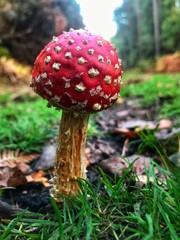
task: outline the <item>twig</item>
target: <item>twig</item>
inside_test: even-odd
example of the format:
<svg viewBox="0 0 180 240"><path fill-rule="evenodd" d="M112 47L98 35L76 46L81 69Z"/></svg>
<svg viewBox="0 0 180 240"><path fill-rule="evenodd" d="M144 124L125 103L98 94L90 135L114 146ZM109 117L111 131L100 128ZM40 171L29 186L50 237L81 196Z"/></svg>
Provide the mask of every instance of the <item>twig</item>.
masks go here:
<svg viewBox="0 0 180 240"><path fill-rule="evenodd" d="M25 211L24 210L20 208L9 204L0 200L0 218L9 219L11 219L12 218L14 214L21 212Z"/></svg>
<svg viewBox="0 0 180 240"><path fill-rule="evenodd" d="M129 138L126 138L124 142L123 149L122 150L122 154L121 154L124 158L126 155L126 151L127 153L128 149Z"/></svg>

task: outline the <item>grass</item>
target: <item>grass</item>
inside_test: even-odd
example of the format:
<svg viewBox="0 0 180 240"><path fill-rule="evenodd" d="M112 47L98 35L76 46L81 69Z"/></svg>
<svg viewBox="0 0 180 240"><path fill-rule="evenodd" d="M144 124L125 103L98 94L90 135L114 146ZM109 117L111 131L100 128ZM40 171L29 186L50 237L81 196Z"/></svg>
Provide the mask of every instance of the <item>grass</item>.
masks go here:
<svg viewBox="0 0 180 240"><path fill-rule="evenodd" d="M124 84L122 88L122 92L121 93L123 97L140 97L142 105L148 107L155 105L157 108L157 114L161 117L178 117L180 121L180 83L179 78L180 80L180 74L153 74L143 75L139 73L135 72L131 72L124 75ZM131 81L129 84L129 79ZM136 82L138 79L138 83Z"/></svg>
<svg viewBox="0 0 180 240"><path fill-rule="evenodd" d="M155 162L151 161L149 169L146 169L147 179L147 185L140 188L134 184L137 177L132 168L132 163L124 172L120 179L109 177L100 169L100 178L96 186L92 186L88 181L80 180L78 182L82 192L77 197L65 198L62 208L59 208L53 199L50 200L54 210L51 214L46 215L31 213L29 218L26 213L20 214L8 223L0 223L1 240L17 239L21 240L28 239L57 240L86 239L84 240L117 239L124 239L128 240L133 239L156 240L178 240L180 237L180 221L178 220L180 215L180 194L177 183L177 178L165 170L158 166ZM158 168L161 173L165 176L167 182L160 182L155 172L155 168Z"/></svg>
<svg viewBox="0 0 180 240"><path fill-rule="evenodd" d="M2 103L1 102L0 114L1 118L0 121L1 125L0 132L0 151L7 149L15 150L18 149L24 152L37 152L42 150L42 146L50 139L55 137L57 135L61 114L62 113L57 111L53 108L47 108L47 102L39 98L33 101L26 100L21 102L11 102L7 101L7 104L4 104L4 99L8 100L9 95L2 95L0 99ZM90 118L89 125L88 135L90 137L97 133L97 129L93 123L92 118Z"/></svg>
<svg viewBox="0 0 180 240"><path fill-rule="evenodd" d="M8 102L6 106L1 107L0 112L1 119L0 138L0 151L4 149L18 149L25 152L40 151L44 143L49 139L53 137L57 131L57 124L60 119L60 112L53 110L55 109L50 109L46 107L46 102L40 99L34 101L14 102Z"/></svg>

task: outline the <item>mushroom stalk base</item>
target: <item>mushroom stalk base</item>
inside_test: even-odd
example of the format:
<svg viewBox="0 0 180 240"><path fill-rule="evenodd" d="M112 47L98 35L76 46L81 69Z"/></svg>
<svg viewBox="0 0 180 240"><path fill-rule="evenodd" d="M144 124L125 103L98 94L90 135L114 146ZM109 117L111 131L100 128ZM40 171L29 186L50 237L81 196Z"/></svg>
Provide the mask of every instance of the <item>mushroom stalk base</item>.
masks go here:
<svg viewBox="0 0 180 240"><path fill-rule="evenodd" d="M85 179L86 177L86 166L85 147L86 139L88 124L89 114L83 114L63 111L61 120L60 124L60 128L57 146L56 158L55 167L55 186L52 193L56 199L61 194L65 196L70 196L77 195L80 189L76 181L73 180L80 178Z"/></svg>

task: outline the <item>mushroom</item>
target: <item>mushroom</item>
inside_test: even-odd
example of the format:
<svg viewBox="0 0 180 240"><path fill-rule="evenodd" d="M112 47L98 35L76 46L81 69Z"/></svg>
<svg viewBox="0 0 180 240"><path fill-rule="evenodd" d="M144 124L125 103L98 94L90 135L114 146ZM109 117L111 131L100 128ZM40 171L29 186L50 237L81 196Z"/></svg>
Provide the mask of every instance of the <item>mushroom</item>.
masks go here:
<svg viewBox="0 0 180 240"><path fill-rule="evenodd" d="M88 124L89 115L107 109L117 101L119 94L122 74L120 61L115 48L111 43L103 39L101 36L92 34L87 30L75 30L71 29L69 32L65 32L58 37L54 37L44 48L37 57L33 68L31 86L35 92L43 98L48 100L48 106L53 106L58 110L62 109L62 114L58 139L55 164L55 170L54 185L52 191L53 196L56 198L61 195L70 196L77 195L80 189L75 179L81 178L86 179L86 166L85 147Z"/></svg>

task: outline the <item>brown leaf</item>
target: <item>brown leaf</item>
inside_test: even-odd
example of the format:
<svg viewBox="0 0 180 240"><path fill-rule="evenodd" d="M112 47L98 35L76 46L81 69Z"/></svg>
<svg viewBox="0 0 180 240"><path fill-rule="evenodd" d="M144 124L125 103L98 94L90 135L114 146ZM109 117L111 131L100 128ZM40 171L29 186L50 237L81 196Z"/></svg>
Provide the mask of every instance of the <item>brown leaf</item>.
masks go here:
<svg viewBox="0 0 180 240"><path fill-rule="evenodd" d="M14 168L9 169L9 171L10 175L8 180L7 182L7 186L17 187L17 186L26 184L27 182L26 178L25 173L29 168L29 166L23 163L19 164Z"/></svg>
<svg viewBox="0 0 180 240"><path fill-rule="evenodd" d="M0 186L4 186L17 187L17 186L26 184L27 182L25 174L29 168L28 164L20 163L13 167L9 168L11 167L6 166L2 168L1 167L0 176Z"/></svg>
<svg viewBox="0 0 180 240"><path fill-rule="evenodd" d="M2 187L6 187L8 184L7 183L10 177L10 169L8 167L4 167L4 168L0 170L0 186Z"/></svg>
<svg viewBox="0 0 180 240"><path fill-rule="evenodd" d="M114 133L127 136L129 138L130 137L134 137L138 135L138 133L136 131L123 128L115 128L114 131Z"/></svg>
<svg viewBox="0 0 180 240"><path fill-rule="evenodd" d="M47 178L45 176L44 178L45 172L40 170L41 171L31 173L30 175L26 177L26 178L28 182L33 182L31 181L36 182L42 182L42 183L45 187L49 187L50 185L50 183L49 183Z"/></svg>
<svg viewBox="0 0 180 240"><path fill-rule="evenodd" d="M135 161L133 165L133 168L134 166L136 172L138 175L146 172L145 169L146 168L148 168L150 164L150 159L151 158L140 155L137 155L135 154L133 155L128 157L128 160L131 162Z"/></svg>
<svg viewBox="0 0 180 240"><path fill-rule="evenodd" d="M17 164L22 163L29 163L33 160L39 156L40 155L35 153L33 154L26 154L20 153L17 149L16 151L8 150L3 150L0 154L0 167L6 167L6 166L10 168L15 168Z"/></svg>
<svg viewBox="0 0 180 240"><path fill-rule="evenodd" d="M109 172L109 173L117 176L118 177L120 177L122 174L125 168L127 168L128 165L126 161L122 158L118 156L114 156L112 157L107 159L100 162L99 165L104 171Z"/></svg>

